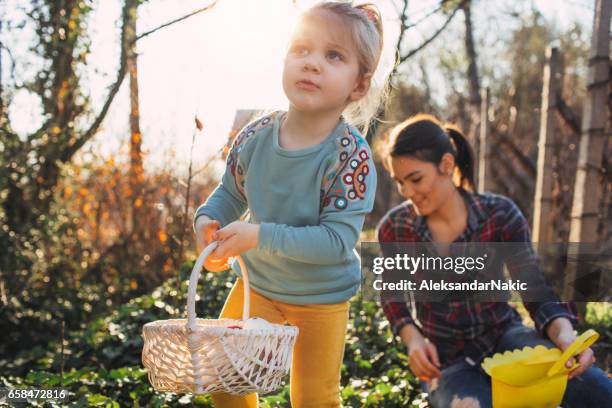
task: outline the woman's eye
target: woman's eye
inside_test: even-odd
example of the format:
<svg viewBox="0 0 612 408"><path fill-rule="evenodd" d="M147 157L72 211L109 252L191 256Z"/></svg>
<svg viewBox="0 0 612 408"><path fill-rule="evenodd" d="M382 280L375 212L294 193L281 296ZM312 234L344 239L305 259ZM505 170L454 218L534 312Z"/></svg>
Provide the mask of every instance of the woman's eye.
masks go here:
<svg viewBox="0 0 612 408"><path fill-rule="evenodd" d="M411 180L414 184L418 184L422 179L422 177L418 177L420 178L413 179Z"/></svg>

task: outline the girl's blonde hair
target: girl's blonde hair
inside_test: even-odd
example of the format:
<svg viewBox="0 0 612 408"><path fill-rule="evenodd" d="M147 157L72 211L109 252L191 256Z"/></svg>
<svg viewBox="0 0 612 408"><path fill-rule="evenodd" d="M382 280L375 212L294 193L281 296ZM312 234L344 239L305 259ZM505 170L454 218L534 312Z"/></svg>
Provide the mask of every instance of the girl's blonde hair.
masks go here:
<svg viewBox="0 0 612 408"><path fill-rule="evenodd" d="M342 21L345 27L350 27L349 31L351 35L359 55L358 56L360 75L371 74L371 85L367 94L362 98L349 104L343 113L346 120L353 125L361 129L365 135L372 119L376 115L381 101L385 100L388 92L387 85L387 75L383 76L381 83L378 82L375 74L381 57L383 46L383 29L381 17L377 7L373 4L369 3L354 5L350 2L334 1L324 1L313 6L304 13L303 17L317 12L324 11L332 13Z"/></svg>

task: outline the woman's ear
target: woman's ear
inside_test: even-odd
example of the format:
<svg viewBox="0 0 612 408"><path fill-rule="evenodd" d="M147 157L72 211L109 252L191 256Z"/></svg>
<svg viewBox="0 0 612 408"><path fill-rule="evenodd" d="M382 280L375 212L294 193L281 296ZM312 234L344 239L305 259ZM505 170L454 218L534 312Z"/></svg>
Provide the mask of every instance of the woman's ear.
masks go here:
<svg viewBox="0 0 612 408"><path fill-rule="evenodd" d="M354 88L349 97L349 102L357 101L366 95L370 88L372 75L371 73L367 73L361 76L356 83Z"/></svg>
<svg viewBox="0 0 612 408"><path fill-rule="evenodd" d="M452 176L454 171L455 165L455 160L454 156L450 153L446 152L448 153L444 153L441 159L439 166L439 171L443 174L448 176Z"/></svg>

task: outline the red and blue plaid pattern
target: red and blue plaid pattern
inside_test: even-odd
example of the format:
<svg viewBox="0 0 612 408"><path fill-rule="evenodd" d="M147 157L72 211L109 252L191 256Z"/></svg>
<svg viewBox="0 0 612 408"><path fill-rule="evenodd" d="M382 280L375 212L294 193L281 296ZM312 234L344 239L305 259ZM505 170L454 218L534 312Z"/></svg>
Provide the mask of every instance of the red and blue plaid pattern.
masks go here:
<svg viewBox="0 0 612 408"><path fill-rule="evenodd" d="M436 345L442 365L447 366L464 357L471 364L477 364L485 357L490 355L500 337L511 323L521 322L521 318L517 311L506 302L412 302L382 301L383 311L390 322L393 331L396 336L404 325L413 324ZM511 263L506 265L510 274L526 267L533 268L535 273L542 274L537 257L533 250L528 222L513 201L504 196L488 193L476 193L460 190L468 208L468 220L466 229L454 242L518 242L525 243L525 249L529 256L523 258L521 264ZM432 236L424 217L417 214L411 202L407 201L392 209L384 216L377 228L378 241L382 243L403 242L433 242ZM557 317L565 317L576 324L577 318L575 306L571 303L556 301L523 303L534 321L539 332L544 336L547 324ZM552 292L549 298L558 299ZM546 285L542 275L542 284Z"/></svg>

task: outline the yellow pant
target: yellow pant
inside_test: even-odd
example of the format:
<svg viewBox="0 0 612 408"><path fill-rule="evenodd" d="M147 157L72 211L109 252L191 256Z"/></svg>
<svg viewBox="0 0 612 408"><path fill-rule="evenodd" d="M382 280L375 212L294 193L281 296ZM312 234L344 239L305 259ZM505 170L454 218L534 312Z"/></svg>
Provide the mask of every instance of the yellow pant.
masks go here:
<svg viewBox="0 0 612 408"><path fill-rule="evenodd" d="M332 304L295 305L269 299L251 289L250 294L250 317L261 317L273 323L287 323L299 327L299 334L294 348L290 378L290 392L291 404L293 408L312 407L340 407L340 373L344 350L345 336L348 320L348 301ZM227 298L220 316L224 318L241 319L242 313L244 288L242 279L238 278ZM240 396L221 393L211 395L216 407L238 408L243 407L253 408L258 406L258 397L256 393Z"/></svg>

